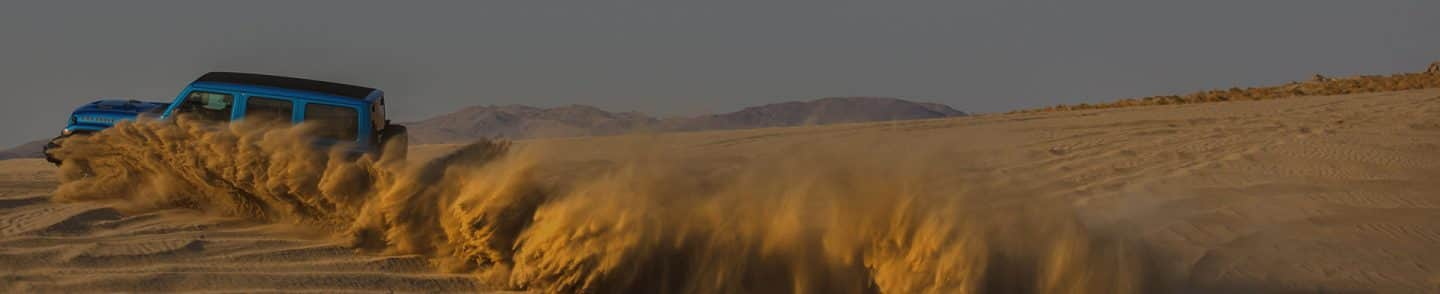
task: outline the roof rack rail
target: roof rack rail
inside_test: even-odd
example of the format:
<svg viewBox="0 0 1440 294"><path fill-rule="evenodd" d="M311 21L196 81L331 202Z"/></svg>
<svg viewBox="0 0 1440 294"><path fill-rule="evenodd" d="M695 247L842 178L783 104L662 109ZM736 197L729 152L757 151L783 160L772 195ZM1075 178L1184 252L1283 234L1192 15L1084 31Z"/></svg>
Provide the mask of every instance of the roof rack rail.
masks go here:
<svg viewBox="0 0 1440 294"><path fill-rule="evenodd" d="M377 89L372 88L338 83L290 77L248 73L230 72L209 72L200 77L194 82L213 82L264 86L324 93L339 96L356 99L364 99Z"/></svg>

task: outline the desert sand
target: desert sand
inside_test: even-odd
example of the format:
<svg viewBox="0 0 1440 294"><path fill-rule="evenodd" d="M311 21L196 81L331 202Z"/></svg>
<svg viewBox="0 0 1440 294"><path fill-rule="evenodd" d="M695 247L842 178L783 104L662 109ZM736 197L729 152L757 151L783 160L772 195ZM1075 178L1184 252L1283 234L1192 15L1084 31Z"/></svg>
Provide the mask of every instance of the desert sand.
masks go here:
<svg viewBox="0 0 1440 294"><path fill-rule="evenodd" d="M837 158L875 158L870 164L918 165L935 176L902 179L930 183L966 197L966 214L1041 203L1058 204L1094 237L1136 245L1130 255L1149 267L1072 266L1099 279L1118 276L1156 280L1143 291L1224 292L1335 292L1440 293L1440 179L1440 90L1411 91L1238 102L1124 108L1049 113L992 115L947 119L729 131L521 141L514 148L547 154L546 161L571 169L589 162L611 162L641 154L666 154L656 157L700 170L721 170L820 149ZM173 207L136 211L103 201L52 201L61 171L39 160L0 160L0 292L50 292L173 291L226 292L307 291L318 292L450 292L515 290L514 285L497 285L467 269L456 269L433 261L434 254L405 254L406 250L357 251L351 243L309 226ZM457 149L457 145L413 146L412 166ZM859 191L891 182L887 172L857 176L880 184L855 186ZM963 219L999 232L1007 231L1006 223ZM766 218L771 215L736 210L735 217ZM904 277L874 277L886 288ZM758 223L781 224L793 219L778 218ZM572 289L530 284L532 289ZM733 228L741 236L748 228L742 223ZM593 210L613 209L599 204Z"/></svg>

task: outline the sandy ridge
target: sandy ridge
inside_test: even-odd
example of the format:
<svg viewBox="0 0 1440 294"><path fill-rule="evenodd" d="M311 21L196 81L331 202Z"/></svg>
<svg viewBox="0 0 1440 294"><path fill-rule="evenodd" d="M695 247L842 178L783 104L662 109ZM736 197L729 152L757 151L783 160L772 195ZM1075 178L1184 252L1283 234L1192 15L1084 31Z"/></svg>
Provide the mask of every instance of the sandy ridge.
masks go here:
<svg viewBox="0 0 1440 294"><path fill-rule="evenodd" d="M986 115L969 118L661 135L674 149L715 157L757 156L815 144L831 144L903 152L921 147L940 148L952 156L931 164L950 170L956 179L980 180L1019 191L992 198L995 207L1058 199L1072 204L1090 227L1153 246L1184 288L1202 291L1376 291L1390 293L1432 293L1440 289L1440 208L1440 109L1440 90L1407 91L1260 101L1108 109L1034 114ZM209 217L181 210L126 216L98 204L53 204L45 197L54 184L54 171L37 160L0 161L0 292L97 290L101 291L189 290L194 291L467 291L486 288L465 275L440 273L421 257L359 255L339 244L247 221ZM563 139L575 160L603 159L628 150L626 137ZM421 146L422 153L444 153L450 146Z"/></svg>

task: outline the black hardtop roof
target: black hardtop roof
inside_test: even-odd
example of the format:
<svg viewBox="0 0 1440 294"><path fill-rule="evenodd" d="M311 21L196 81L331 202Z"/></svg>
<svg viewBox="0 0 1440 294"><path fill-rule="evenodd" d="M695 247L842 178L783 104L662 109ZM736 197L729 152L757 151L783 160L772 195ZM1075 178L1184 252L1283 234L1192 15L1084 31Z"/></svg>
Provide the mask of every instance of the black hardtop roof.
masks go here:
<svg viewBox="0 0 1440 294"><path fill-rule="evenodd" d="M194 82L214 82L263 86L317 92L357 99L365 99L377 89L367 87L299 78L249 73L229 72L209 72L200 77Z"/></svg>

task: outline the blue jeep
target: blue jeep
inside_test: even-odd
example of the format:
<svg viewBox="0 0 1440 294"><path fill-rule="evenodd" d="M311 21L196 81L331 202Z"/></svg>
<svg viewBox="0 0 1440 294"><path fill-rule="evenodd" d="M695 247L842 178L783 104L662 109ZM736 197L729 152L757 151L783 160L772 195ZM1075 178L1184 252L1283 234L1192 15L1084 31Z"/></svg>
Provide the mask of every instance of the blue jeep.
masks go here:
<svg viewBox="0 0 1440 294"><path fill-rule="evenodd" d="M63 129L60 136L53 139L45 146L44 152L48 161L59 165L60 161L51 154L52 149L59 146L59 142L64 138L77 135L85 135L108 128L120 121L127 120L134 120L141 117L158 118L162 115L168 104L163 102L148 102L144 101L111 99L113 100L100 100L85 104L74 110L68 120L67 126Z"/></svg>
<svg viewBox="0 0 1440 294"><path fill-rule="evenodd" d="M201 120L222 123L247 119L263 119L294 123L306 122L320 125L315 133L317 144L330 145L339 142L352 142L354 147L351 151L356 154L369 153L379 155L387 144L396 144L386 156L404 159L408 143L406 127L392 124L386 119L384 92L373 88L297 78L247 73L223 72L212 72L203 75L183 89L173 102L167 104L150 102L101 100L81 107L74 112L62 134L47 145L45 152L48 161L58 164L63 160L52 155L51 150L63 143L64 138L103 130L122 120L129 120L152 115L163 120L182 115Z"/></svg>

